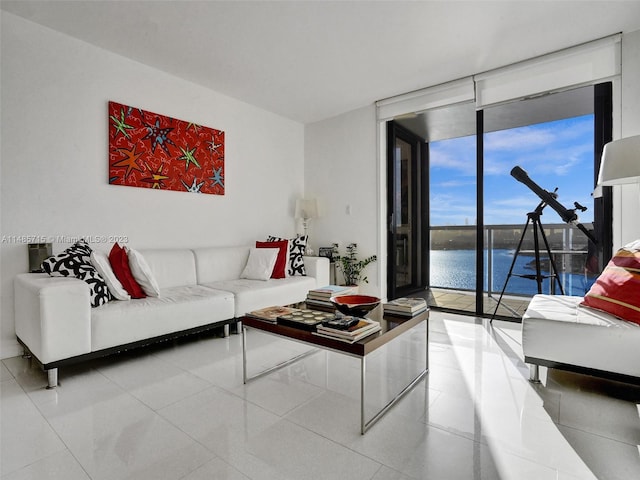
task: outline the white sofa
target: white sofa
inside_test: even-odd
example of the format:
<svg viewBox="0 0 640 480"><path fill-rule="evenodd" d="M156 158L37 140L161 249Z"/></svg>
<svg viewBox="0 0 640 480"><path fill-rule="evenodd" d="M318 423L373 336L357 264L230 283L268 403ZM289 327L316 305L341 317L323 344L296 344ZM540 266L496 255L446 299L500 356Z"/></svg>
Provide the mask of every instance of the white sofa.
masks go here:
<svg viewBox="0 0 640 480"><path fill-rule="evenodd" d="M91 308L88 284L80 280L68 277L51 277L46 274L20 274L15 279L15 328L18 339L28 353L35 357L47 372L50 389L58 384L57 369L63 366L132 348L214 328L223 327L226 336L229 332L229 325L249 311L273 305L291 304L304 300L309 289L329 284L329 259L317 257L304 257L307 276L295 276L265 281L239 278L249 258L250 246L183 249L140 250L160 287L160 296L124 301L112 301L96 308Z"/></svg>
<svg viewBox="0 0 640 480"><path fill-rule="evenodd" d="M530 365L530 381L539 382L539 365L563 369L635 383L640 383L640 325L620 319L606 313L579 305L583 297L569 296L535 295L523 316L522 323L522 344L525 362Z"/></svg>

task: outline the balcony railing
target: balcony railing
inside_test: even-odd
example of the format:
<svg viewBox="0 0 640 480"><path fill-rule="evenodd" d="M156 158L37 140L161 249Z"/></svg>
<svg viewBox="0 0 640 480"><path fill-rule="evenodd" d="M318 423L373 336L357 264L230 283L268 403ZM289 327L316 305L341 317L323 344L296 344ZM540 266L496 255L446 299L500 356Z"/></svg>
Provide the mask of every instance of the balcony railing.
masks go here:
<svg viewBox="0 0 640 480"><path fill-rule="evenodd" d="M475 278L476 226L445 226L431 227L431 287L475 291ZM565 294L584 295L593 281L595 275L586 271L585 267L588 251L588 240L580 231L566 224L548 224L543 226L559 276L558 280L564 288ZM484 253L483 292L489 297L502 291L516 249L522 235L523 225L489 225L484 228ZM535 274L534 257L534 243L532 229L529 228L524 238L512 275L508 281L505 293L511 295L531 296L537 293L537 283L529 279L517 277L517 274ZM541 242L540 249L542 269L545 274L549 271L549 261L545 246ZM554 282L548 279L543 282L543 292L554 293Z"/></svg>

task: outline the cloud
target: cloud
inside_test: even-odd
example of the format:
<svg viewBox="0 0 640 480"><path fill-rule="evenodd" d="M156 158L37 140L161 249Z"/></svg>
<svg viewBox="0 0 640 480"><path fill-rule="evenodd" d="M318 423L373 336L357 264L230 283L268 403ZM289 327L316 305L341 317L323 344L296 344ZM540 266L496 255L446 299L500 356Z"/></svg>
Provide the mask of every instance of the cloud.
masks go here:
<svg viewBox="0 0 640 480"><path fill-rule="evenodd" d="M514 197L505 198L494 200L492 200L485 205L485 210L487 209L487 205L490 208L494 206L502 208L505 207L519 208L522 207L529 208L528 211L533 209L536 205L532 205L532 199L535 203L536 198L539 203L539 200L537 196L533 194L529 195L525 195Z"/></svg>
<svg viewBox="0 0 640 480"><path fill-rule="evenodd" d="M476 153L475 136L468 136L454 139L444 140L436 142L432 142L429 147L429 161L431 169L443 168L456 170L466 175L475 175L476 167Z"/></svg>
<svg viewBox="0 0 640 480"><path fill-rule="evenodd" d="M485 175L505 175L517 164L532 174L538 173L565 176L575 171L576 166L583 164L585 168L592 168L593 162L593 115L586 116L489 133L485 135Z"/></svg>
<svg viewBox="0 0 640 480"><path fill-rule="evenodd" d="M539 149L542 146L553 143L555 139L553 132L549 129L529 126L531 127L522 127L514 129L492 132L485 135L484 142L485 152L523 150Z"/></svg>
<svg viewBox="0 0 640 480"><path fill-rule="evenodd" d="M509 175L515 165L521 166L541 188L551 191L557 186L561 195L557 200L567 208L573 208L573 200L589 207L588 211L580 214L586 223L593 219L591 194L593 179L593 115L586 116L518 128L486 134L484 139L485 151L484 159L485 199L484 209L485 223L494 225L507 224L525 224L526 214L534 209L540 201L539 197ZM476 179L475 136L471 136L430 143L431 206L431 221L433 225L464 225L466 221L474 222L477 215L475 207ZM563 223L553 208L548 208L544 212L544 223Z"/></svg>
<svg viewBox="0 0 640 480"><path fill-rule="evenodd" d="M469 187L474 187L474 192L476 184L475 180L459 180L448 180L441 182L432 184L432 187L448 188Z"/></svg>
<svg viewBox="0 0 640 480"><path fill-rule="evenodd" d="M435 226L468 225L476 224L477 212L475 202L475 188L471 189L467 188L458 193L452 193L449 191L443 191L439 189L433 191L430 200L430 225Z"/></svg>

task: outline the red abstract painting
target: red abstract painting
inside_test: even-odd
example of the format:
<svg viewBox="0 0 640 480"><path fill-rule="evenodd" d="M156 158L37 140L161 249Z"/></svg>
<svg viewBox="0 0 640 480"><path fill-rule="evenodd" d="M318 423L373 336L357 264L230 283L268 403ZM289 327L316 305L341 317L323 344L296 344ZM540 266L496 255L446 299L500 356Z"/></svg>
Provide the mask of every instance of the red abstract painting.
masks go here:
<svg viewBox="0 0 640 480"><path fill-rule="evenodd" d="M224 195L224 132L210 128L109 101L109 184L147 188Z"/></svg>

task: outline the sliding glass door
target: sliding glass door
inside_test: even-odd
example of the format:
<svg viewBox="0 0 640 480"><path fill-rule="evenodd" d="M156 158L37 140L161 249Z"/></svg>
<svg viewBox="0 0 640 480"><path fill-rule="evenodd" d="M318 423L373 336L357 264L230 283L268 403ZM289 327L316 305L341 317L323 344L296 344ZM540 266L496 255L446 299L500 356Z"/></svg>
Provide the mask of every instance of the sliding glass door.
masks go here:
<svg viewBox="0 0 640 480"><path fill-rule="evenodd" d="M425 276L430 288L428 294L430 305L472 313L476 312L477 294L477 226L478 212L477 205L476 120L474 103L465 103L431 110L416 115L403 117L394 121L423 139L425 149L423 169L428 172L428 181L424 183L424 190L417 198L422 197L422 207L428 214L428 229L423 229L426 240L421 243L429 258L423 268L429 272Z"/></svg>
<svg viewBox="0 0 640 480"><path fill-rule="evenodd" d="M387 166L388 190L388 252L389 266L387 283L388 287L388 297L392 299L408 295L426 287L426 266L428 262L428 252L424 247L427 237L428 213L426 203L426 178L427 152L425 140L417 135L391 121L388 125L388 155Z"/></svg>

